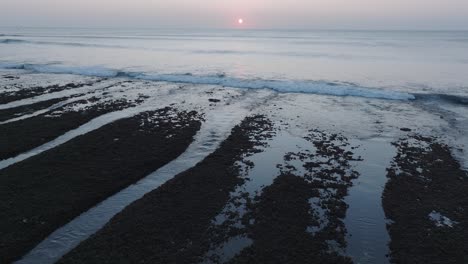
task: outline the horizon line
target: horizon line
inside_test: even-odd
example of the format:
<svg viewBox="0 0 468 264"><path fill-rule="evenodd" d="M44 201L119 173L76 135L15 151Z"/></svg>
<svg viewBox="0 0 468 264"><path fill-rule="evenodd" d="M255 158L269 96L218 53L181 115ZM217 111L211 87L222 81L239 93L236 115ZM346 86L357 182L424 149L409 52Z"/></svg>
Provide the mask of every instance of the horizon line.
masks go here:
<svg viewBox="0 0 468 264"><path fill-rule="evenodd" d="M313 28L291 27L265 28L257 27L258 28L250 27L241 28L239 27L160 27L138 26L39 26L9 25L5 26L1 25L0 28L19 28L42 29L119 29L126 30L130 29L151 30L221 30L244 31L277 31L281 30L283 31L287 30L296 31L406 31L443 32L464 32L468 31L468 28L464 29L446 28L437 29L421 28L378 28L380 29L374 28Z"/></svg>

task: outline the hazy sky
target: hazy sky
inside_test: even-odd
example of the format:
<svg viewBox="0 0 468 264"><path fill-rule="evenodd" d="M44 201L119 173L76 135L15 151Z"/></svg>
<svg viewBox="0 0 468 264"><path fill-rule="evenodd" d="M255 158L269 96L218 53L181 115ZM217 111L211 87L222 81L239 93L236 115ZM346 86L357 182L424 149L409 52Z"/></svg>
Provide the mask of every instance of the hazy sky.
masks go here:
<svg viewBox="0 0 468 264"><path fill-rule="evenodd" d="M236 22L238 18L242 18L246 21L242 27L251 28L267 28L360 29L468 29L468 0L0 0L0 26L66 26L129 27L138 26L143 27L166 28L194 27L201 28L229 28L239 27Z"/></svg>

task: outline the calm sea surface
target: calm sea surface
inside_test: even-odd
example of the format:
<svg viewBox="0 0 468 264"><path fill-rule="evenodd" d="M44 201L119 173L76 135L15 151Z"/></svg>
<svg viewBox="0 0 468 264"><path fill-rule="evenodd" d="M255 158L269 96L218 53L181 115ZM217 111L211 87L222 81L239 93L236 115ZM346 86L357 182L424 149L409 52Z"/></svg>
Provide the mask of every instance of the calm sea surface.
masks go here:
<svg viewBox="0 0 468 264"><path fill-rule="evenodd" d="M159 80L194 83L220 84L228 86L251 88L269 88L280 91L366 96L367 89L358 90L362 87L384 91L383 95L369 97L387 97L399 99L400 95L391 93L396 91L414 94L446 94L462 96L468 96L468 32L458 31L435 32L401 31L285 31L263 30L168 30L130 29L124 30L104 29L22 28L0 28L0 68L22 68L38 72L70 73L103 76L126 76Z"/></svg>

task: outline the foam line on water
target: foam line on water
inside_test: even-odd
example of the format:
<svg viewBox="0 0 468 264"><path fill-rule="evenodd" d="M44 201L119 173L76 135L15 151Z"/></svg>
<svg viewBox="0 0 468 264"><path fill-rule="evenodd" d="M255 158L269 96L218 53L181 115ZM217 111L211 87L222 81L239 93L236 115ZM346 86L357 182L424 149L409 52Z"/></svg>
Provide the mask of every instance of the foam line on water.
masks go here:
<svg viewBox="0 0 468 264"><path fill-rule="evenodd" d="M228 137L233 127L241 121L252 109L256 107L262 98L257 98L253 95L240 102L218 109L207 114L206 119L193 141L186 151L179 157L135 184L128 187L89 210L54 232L19 261L17 263L21 264L36 263L40 262L44 264L53 263L77 246L83 241L99 230L118 213L133 202L139 199L149 192L157 188L178 174L183 172L194 166L217 149L220 144Z"/></svg>
<svg viewBox="0 0 468 264"><path fill-rule="evenodd" d="M305 93L325 95L344 96L351 96L382 99L397 100L413 100L415 96L407 93L400 92L377 89L368 88L345 84L325 82L323 81L303 81L281 80L270 80L254 79L256 80L234 78L222 76L196 76L188 74L184 75L170 74L137 74L133 78L148 80L186 83L219 85L236 88L259 89L270 89L278 92L287 93Z"/></svg>
<svg viewBox="0 0 468 264"><path fill-rule="evenodd" d="M365 87L357 85L335 82L319 81L295 80L246 79L230 77L223 74L215 75L172 74L165 74L138 72L125 71L93 66L67 66L56 64L28 64L0 63L0 68L9 69L23 69L33 72L63 74L75 74L88 76L109 77L123 77L137 79L156 81L162 81L180 83L218 85L235 88L258 89L269 89L283 93L304 93L339 96L352 96L368 98L395 100L414 100L415 96L413 94L385 89L380 89Z"/></svg>

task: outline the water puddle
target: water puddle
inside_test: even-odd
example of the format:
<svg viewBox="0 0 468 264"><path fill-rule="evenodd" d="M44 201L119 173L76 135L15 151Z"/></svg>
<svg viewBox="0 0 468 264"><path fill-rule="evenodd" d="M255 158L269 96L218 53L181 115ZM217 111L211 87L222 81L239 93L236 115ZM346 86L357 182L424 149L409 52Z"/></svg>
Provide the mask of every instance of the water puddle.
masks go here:
<svg viewBox="0 0 468 264"><path fill-rule="evenodd" d="M305 231L318 240L325 234L336 231L336 237L332 240L323 241L328 247L330 252L336 252L344 256L349 256L357 263L388 263L387 257L389 237L386 228L386 221L381 202L381 195L386 182L386 169L395 155L395 149L387 140L349 140L339 135L328 134L318 131L311 131L308 137L295 136L283 130L279 130L273 138L266 140L265 145L259 148L261 151L245 158L240 162L241 174L247 180L231 194L231 200L213 221L213 233L217 236L212 240L210 249L204 257L202 263L226 263L254 242L249 236L248 227L254 225L255 219L247 217L250 203L255 203L255 198L260 196L265 187L271 185L278 176L285 173L303 177L318 192L309 199L310 213L314 220ZM345 219L337 217L338 210L346 211L346 207L336 209L329 206L343 200L349 207ZM344 188L349 188L349 196L343 197ZM346 239L347 247L345 247L342 239ZM349 234L345 236L344 226Z"/></svg>
<svg viewBox="0 0 468 264"><path fill-rule="evenodd" d="M273 137L264 141L261 147L257 147L258 151L252 155L245 156L242 161L237 164L240 168L240 174L245 180L244 184L237 187L235 191L231 193L230 201L226 205L222 212L213 221L213 226L214 234L219 237L214 238L209 251L205 255L202 263L225 263L231 259L253 243L246 233L245 226L243 222L243 218L247 212L247 204L252 202L254 198L261 195L263 188L270 186L281 173L281 168L285 166L285 155L290 152L297 152L299 149L306 148L314 152L315 148L310 142L303 138L290 134L287 130L279 129ZM303 174L302 165L301 161L291 161L291 164L295 164L299 174ZM239 234L234 236L228 234Z"/></svg>
<svg viewBox="0 0 468 264"><path fill-rule="evenodd" d="M260 195L263 188L272 184L275 178L280 175L281 171L277 164L284 164L284 157L286 153L297 151L298 148L303 148L308 146L314 148L311 144L303 138L294 136L288 132L283 130L278 132L274 137L266 142L268 146L264 148L261 148L261 152L255 154L249 157L246 157L244 163L247 161L247 164L253 164L253 168L250 168L244 164L242 170L242 174L248 177L247 181L237 189L234 195L238 193L248 193L252 199L255 195Z"/></svg>
<svg viewBox="0 0 468 264"><path fill-rule="evenodd" d="M386 173L386 169L396 154L396 149L390 142L384 139L371 139L366 141L356 140L352 140L352 145L359 145L360 147L353 150L356 155L360 156L364 160L354 163L354 169L360 173L359 178L353 182L353 186L349 190L349 195L345 198L345 202L349 205L346 216L344 221L348 232L347 241L348 244L346 254L352 258L355 264L390 263L386 256L389 252L388 244L390 240L386 227L387 223L382 205L382 194L387 180Z"/></svg>

